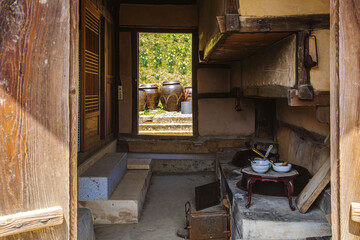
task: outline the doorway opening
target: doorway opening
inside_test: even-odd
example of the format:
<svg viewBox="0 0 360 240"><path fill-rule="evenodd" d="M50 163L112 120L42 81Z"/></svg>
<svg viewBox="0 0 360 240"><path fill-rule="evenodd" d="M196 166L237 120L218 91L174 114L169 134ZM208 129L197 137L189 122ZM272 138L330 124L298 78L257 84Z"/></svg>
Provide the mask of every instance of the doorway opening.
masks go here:
<svg viewBox="0 0 360 240"><path fill-rule="evenodd" d="M140 32L138 35L138 83L138 135L145 135L170 136L193 136L192 91L193 73L193 37L191 33L166 33Z"/></svg>

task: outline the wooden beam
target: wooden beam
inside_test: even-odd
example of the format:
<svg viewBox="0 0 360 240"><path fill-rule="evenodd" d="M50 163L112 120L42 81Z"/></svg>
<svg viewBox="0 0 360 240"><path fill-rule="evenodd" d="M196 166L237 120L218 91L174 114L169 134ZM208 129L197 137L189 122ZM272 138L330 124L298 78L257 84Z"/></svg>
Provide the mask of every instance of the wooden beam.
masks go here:
<svg viewBox="0 0 360 240"><path fill-rule="evenodd" d="M64 219L63 213L63 209L59 206L55 207L27 212L23 212L11 215L5 216L0 217L0 237L4 237L8 236L22 233L30 231L38 230L43 228L55 226L62 224Z"/></svg>
<svg viewBox="0 0 360 240"><path fill-rule="evenodd" d="M286 98L287 96L287 94L288 88L280 86L262 86L258 87L251 87L244 89L244 96L247 97L252 97L271 98Z"/></svg>
<svg viewBox="0 0 360 240"><path fill-rule="evenodd" d="M329 29L330 23L330 18L329 14L317 14L315 15L311 15L289 16L267 17L251 17L241 16L239 17L240 23L240 28L239 32L289 32L287 31L293 32L310 30L321 29Z"/></svg>
<svg viewBox="0 0 360 240"><path fill-rule="evenodd" d="M226 32L239 32L240 29L239 14L227 14L225 15L226 23Z"/></svg>
<svg viewBox="0 0 360 240"><path fill-rule="evenodd" d="M236 97L232 96L230 92L226 92L222 93L204 93L198 94L198 99L202 99L217 98L234 98Z"/></svg>
<svg viewBox="0 0 360 240"><path fill-rule="evenodd" d="M239 0L225 0L225 14L238 14L239 6Z"/></svg>
<svg viewBox="0 0 360 240"><path fill-rule="evenodd" d="M288 92L288 105L291 106L329 106L330 104L330 92L315 92L312 100L304 100L299 98L297 89L290 89Z"/></svg>
<svg viewBox="0 0 360 240"><path fill-rule="evenodd" d="M297 93L297 97L302 100L312 100L314 96L313 89L310 83L310 68L308 68L305 64L305 60L308 55L309 51L308 48L308 44L305 43L308 39L309 32L307 31L301 31L296 34L297 47L296 51L297 57L297 63L296 61L297 68L296 75Z"/></svg>
<svg viewBox="0 0 360 240"><path fill-rule="evenodd" d="M360 203L356 203L354 201L351 205L351 217L352 221L360 223Z"/></svg>

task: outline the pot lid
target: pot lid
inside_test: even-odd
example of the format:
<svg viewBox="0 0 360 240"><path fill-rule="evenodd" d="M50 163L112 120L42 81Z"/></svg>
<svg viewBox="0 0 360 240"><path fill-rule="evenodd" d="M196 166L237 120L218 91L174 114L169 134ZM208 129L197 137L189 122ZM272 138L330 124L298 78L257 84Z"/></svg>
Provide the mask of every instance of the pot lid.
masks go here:
<svg viewBox="0 0 360 240"><path fill-rule="evenodd" d="M141 89L158 89L158 85L156 84L143 84L138 88Z"/></svg>
<svg viewBox="0 0 360 240"><path fill-rule="evenodd" d="M186 86L185 89L192 88L192 86Z"/></svg>
<svg viewBox="0 0 360 240"><path fill-rule="evenodd" d="M163 82L163 85L175 85L180 84L180 81L178 80L170 80L172 81L167 81Z"/></svg>

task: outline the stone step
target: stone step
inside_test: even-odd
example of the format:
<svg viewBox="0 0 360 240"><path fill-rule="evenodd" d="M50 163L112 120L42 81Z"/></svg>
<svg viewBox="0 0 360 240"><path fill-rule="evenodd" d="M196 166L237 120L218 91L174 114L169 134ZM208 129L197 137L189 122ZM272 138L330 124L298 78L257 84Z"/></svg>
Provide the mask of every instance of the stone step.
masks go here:
<svg viewBox="0 0 360 240"><path fill-rule="evenodd" d="M153 135L170 136L191 136L193 135L193 131L192 130L190 131L139 131L139 135Z"/></svg>
<svg viewBox="0 0 360 240"><path fill-rule="evenodd" d="M216 154L177 154L155 153L128 153L128 159L131 158L139 159L142 158L148 158L152 159L152 166L151 168L153 172L170 173L198 172L206 172L215 170L215 164Z"/></svg>
<svg viewBox="0 0 360 240"><path fill-rule="evenodd" d="M152 159L150 158L132 158L128 157L127 160L127 169L132 170L146 170L151 169L152 165Z"/></svg>
<svg viewBox="0 0 360 240"><path fill-rule="evenodd" d="M192 131L192 123L141 123L143 124L139 124L139 131Z"/></svg>
<svg viewBox="0 0 360 240"><path fill-rule="evenodd" d="M128 170L114 191L109 200L99 200L79 201L80 206L91 209L94 220L94 224L113 224L134 223L138 223L140 219L142 207L144 203L147 191L149 187L152 173L150 169L148 170Z"/></svg>
<svg viewBox="0 0 360 240"><path fill-rule="evenodd" d="M127 167L127 153L107 153L99 160L79 177L79 201L88 200L103 200L108 199L126 171Z"/></svg>
<svg viewBox="0 0 360 240"><path fill-rule="evenodd" d="M192 114L177 114L175 115L141 115L139 118L139 123L163 123L192 123L193 121L193 119Z"/></svg>

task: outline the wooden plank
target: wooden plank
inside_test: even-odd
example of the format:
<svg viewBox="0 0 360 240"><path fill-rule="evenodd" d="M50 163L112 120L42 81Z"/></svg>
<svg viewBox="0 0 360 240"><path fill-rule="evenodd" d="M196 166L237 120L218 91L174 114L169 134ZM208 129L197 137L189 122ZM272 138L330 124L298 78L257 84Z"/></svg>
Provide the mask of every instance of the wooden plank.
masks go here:
<svg viewBox="0 0 360 240"><path fill-rule="evenodd" d="M74 147L75 142L70 140L73 133L70 118L71 113L69 99L69 93L77 89L70 89L70 77L74 72L70 65L71 48L71 42L77 44L75 35L71 33L71 12L71 5L78 1L29 1L22 0L18 1L1 1L0 16L0 151L0 215L3 216L45 208L52 206L60 206L63 210L64 221L57 226L17 235L16 239L31 239L66 240L70 238L70 223L73 223L70 216L70 209L75 207L70 195L75 193L71 188L70 164L74 164L75 157L70 160L70 145ZM15 238L5 236L4 240ZM74 208L72 217L76 217Z"/></svg>
<svg viewBox="0 0 360 240"><path fill-rule="evenodd" d="M360 223L360 203L356 203L354 201L351 205L351 217L352 221Z"/></svg>
<svg viewBox="0 0 360 240"><path fill-rule="evenodd" d="M334 184L333 202L332 214L334 214L333 220L333 228L334 232L333 239L338 240L343 239L350 240L359 239L360 233L360 224L355 222L351 221L351 209L350 207L352 202L359 202L360 196L360 189L354 185L356 180L360 179L360 149L359 145L360 131L360 123L359 119L360 105L358 104L360 100L360 68L359 64L360 60L360 28L358 14L358 9L360 9L360 1L333 0L331 6L332 19L331 38L331 67L332 71L330 76L332 105L331 106L331 125L335 125L331 130L331 148L332 166L334 169L332 177L332 181L338 182L338 185Z"/></svg>
<svg viewBox="0 0 360 240"><path fill-rule="evenodd" d="M63 210L60 206L56 206L51 208L36 210L35 211L23 212L11 215L5 216L0 217L0 237L4 237L17 234L23 233L25 232L38 230L44 228L55 226L62 224L64 219Z"/></svg>
<svg viewBox="0 0 360 240"><path fill-rule="evenodd" d="M306 213L310 207L312 205L319 195L330 181L330 159L323 164L323 165L310 181L299 195L296 200L296 204L298 208L301 213Z"/></svg>
<svg viewBox="0 0 360 240"><path fill-rule="evenodd" d="M312 100L304 100L299 98L298 94L298 90L294 89L290 89L288 92L288 105L291 106L329 106L330 104L330 92L315 92Z"/></svg>

